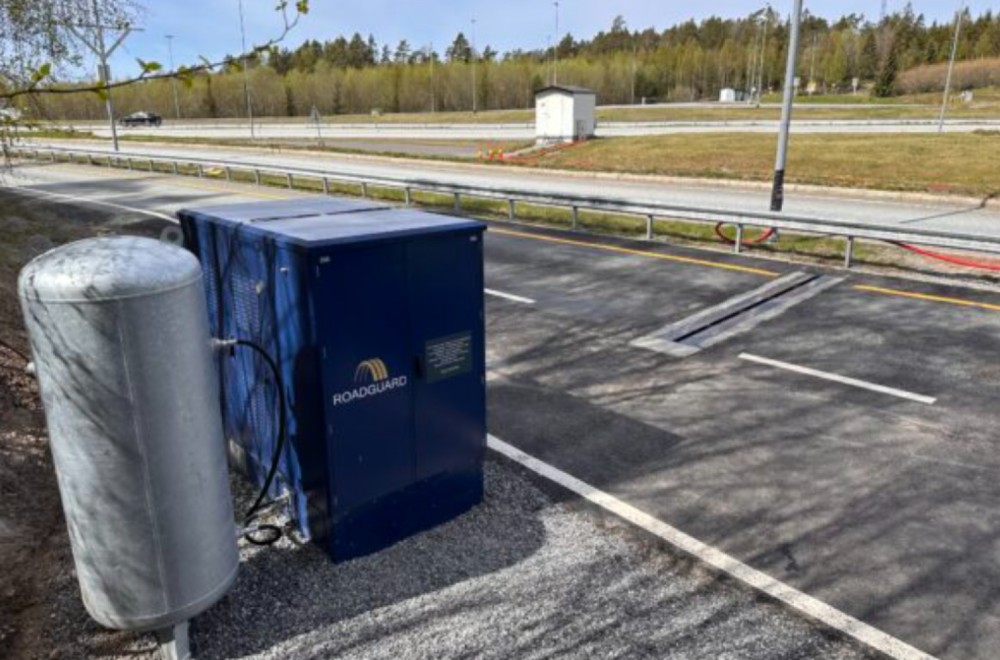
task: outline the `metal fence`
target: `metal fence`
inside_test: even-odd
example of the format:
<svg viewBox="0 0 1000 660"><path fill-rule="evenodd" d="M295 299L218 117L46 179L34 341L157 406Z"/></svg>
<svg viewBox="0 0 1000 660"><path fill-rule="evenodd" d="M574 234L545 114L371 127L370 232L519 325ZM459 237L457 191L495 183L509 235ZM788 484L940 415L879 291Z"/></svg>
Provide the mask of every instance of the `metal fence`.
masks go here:
<svg viewBox="0 0 1000 660"><path fill-rule="evenodd" d="M236 172L249 174L255 184L261 185L266 178L280 178L291 190L299 179L316 182L326 195L330 193L332 184L355 186L362 196L369 197L373 188L401 190L405 204L413 204L415 192L452 196L455 213L462 213L462 199L480 199L505 202L510 219L517 219L517 204L566 209L570 211L571 225L574 230L580 229L580 211L586 211L641 218L645 223L645 235L648 240L654 239L656 220L679 220L713 224L723 223L735 226L734 252L740 253L747 227L838 237L844 238L844 265L850 268L855 238L990 253L1000 253L1000 236L952 232L932 229L873 224L816 217L687 206L647 201L629 201L592 195L544 192L495 186L473 186L412 177L369 176L318 169L195 157L169 156L135 152L114 154L106 151L49 146L19 145L11 149L12 157L46 162L72 162L197 176L218 176L232 181Z"/></svg>

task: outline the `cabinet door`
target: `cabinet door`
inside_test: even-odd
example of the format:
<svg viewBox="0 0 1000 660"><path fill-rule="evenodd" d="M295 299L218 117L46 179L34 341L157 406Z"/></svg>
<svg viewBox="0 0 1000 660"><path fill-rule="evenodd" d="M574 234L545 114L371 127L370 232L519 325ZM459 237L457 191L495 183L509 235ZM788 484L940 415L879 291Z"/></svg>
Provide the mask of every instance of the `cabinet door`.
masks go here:
<svg viewBox="0 0 1000 660"><path fill-rule="evenodd" d="M408 341L405 253L402 244L340 251L319 261L312 299L321 339L325 406L328 419L329 469L334 478L331 499L335 519L350 514L351 509L403 488L414 479L411 379L412 359Z"/></svg>
<svg viewBox="0 0 1000 660"><path fill-rule="evenodd" d="M410 242L407 253L411 338L412 349L416 365L413 391L414 403L416 466L418 478L426 478L446 471L467 469L481 460L485 445L485 357L483 313L483 257L481 232L433 237Z"/></svg>

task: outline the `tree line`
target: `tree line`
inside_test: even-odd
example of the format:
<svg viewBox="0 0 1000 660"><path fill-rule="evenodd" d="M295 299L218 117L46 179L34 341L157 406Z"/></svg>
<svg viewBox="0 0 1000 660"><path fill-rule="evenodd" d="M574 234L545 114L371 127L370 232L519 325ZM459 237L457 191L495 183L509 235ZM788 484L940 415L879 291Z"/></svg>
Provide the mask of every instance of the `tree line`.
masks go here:
<svg viewBox="0 0 1000 660"><path fill-rule="evenodd" d="M324 41L310 40L293 49L276 47L245 62L230 59L220 71L196 77L183 86L159 80L119 90L115 98L122 114L145 109L173 118L175 89L182 117L225 118L246 116L243 64L255 116L308 116L314 107L323 115L390 112L463 111L475 106L484 110L532 107L534 92L552 81L557 65L559 82L593 88L602 104L715 99L722 87L766 92L781 89L788 38L787 20L769 8L738 19L709 18L700 22L690 21L662 30L630 30L622 16L589 40L567 34L552 48L499 53L489 46L479 48L462 32L440 53L430 45L414 46L404 40L392 47L360 34ZM833 94L853 90L856 79L864 92L886 97L900 92L899 73L913 68L936 72L950 55L954 23L929 23L909 6L874 22L854 13L833 21L807 13L803 17L798 75L803 90ZM957 57L963 61L1000 59L1000 15L988 11L976 16L965 10ZM96 119L103 117L103 101L88 94L41 98L36 111L49 118ZM921 82L921 91L941 86L935 78ZM996 61L978 68L998 66Z"/></svg>

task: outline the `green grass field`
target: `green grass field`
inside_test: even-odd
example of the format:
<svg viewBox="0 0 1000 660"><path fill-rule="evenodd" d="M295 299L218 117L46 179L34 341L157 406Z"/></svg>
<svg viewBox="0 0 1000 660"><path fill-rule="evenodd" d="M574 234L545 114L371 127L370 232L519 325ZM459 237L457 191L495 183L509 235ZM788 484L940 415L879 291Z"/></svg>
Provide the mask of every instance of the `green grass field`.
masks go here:
<svg viewBox="0 0 1000 660"><path fill-rule="evenodd" d="M984 196L1000 193L1000 132L992 133L896 135L890 134L813 134L793 135L789 152L788 181L792 183L897 191L919 191ZM537 166L546 168L755 181L770 181L777 139L773 134L725 134L696 134L597 139L573 148L553 153L537 162Z"/></svg>

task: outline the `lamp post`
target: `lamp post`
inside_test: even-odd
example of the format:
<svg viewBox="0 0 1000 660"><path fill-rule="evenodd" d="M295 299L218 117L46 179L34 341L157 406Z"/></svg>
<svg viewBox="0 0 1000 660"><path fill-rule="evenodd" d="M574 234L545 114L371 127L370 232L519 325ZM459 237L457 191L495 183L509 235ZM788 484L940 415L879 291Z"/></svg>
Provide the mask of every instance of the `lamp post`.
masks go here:
<svg viewBox="0 0 1000 660"><path fill-rule="evenodd" d="M250 132L250 139L255 141L255 136L254 121L248 72L248 66L246 54L246 45L245 28L243 6L243 0L238 0L240 30L241 34L241 51L243 55L242 60L244 93L246 102L247 114Z"/></svg>
<svg viewBox="0 0 1000 660"><path fill-rule="evenodd" d="M176 118L179 120L181 116L177 86L177 82L176 77L172 77L171 82ZM172 43L175 35L164 35L168 43L169 61L171 73L175 73L174 62Z"/></svg>
<svg viewBox="0 0 1000 660"><path fill-rule="evenodd" d="M555 32L553 54L553 84L558 85L558 75L559 57L558 50L561 39L559 29L559 9L560 3L557 1L553 3L555 8Z"/></svg>
<svg viewBox="0 0 1000 660"><path fill-rule="evenodd" d="M964 16L965 0L962 1L956 14L956 22L948 70L947 73L941 110L939 120L938 133L943 133L944 126L949 100L951 83L952 79L954 66L956 58L961 28Z"/></svg>
<svg viewBox="0 0 1000 660"><path fill-rule="evenodd" d="M790 20L791 26L784 86L784 94L780 130L771 200L771 211L778 212L783 211L784 193L784 184L790 128L795 91L795 84L797 57L800 35L800 28L803 0L794 0L792 16Z"/></svg>
<svg viewBox="0 0 1000 660"><path fill-rule="evenodd" d="M476 18L471 18L472 30L472 46L471 50L472 68L472 111L474 115L478 112L477 87L477 67L476 36Z"/></svg>

